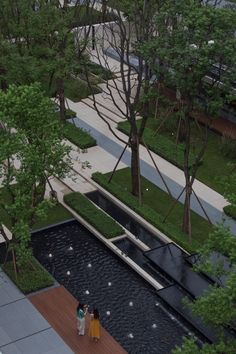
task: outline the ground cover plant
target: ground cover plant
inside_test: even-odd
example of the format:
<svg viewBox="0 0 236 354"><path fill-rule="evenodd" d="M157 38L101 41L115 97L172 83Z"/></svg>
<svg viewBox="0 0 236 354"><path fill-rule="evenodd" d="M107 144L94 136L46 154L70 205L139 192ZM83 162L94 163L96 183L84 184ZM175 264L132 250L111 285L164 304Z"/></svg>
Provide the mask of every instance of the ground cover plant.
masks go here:
<svg viewBox="0 0 236 354"><path fill-rule="evenodd" d="M69 77L70 78L66 78L64 82L65 96L74 102L78 102L85 98L86 98L93 93L96 94L100 92L100 90L98 86L94 85L88 85L88 83L84 80L79 77L75 78ZM46 78L42 83L42 87L50 97L55 97L56 95L57 88L56 87L56 80L53 80L49 90L47 80Z"/></svg>
<svg viewBox="0 0 236 354"><path fill-rule="evenodd" d="M86 149L88 148L96 145L96 141L87 131L83 129L78 127L72 123L68 122L67 121L64 125L63 130L64 137L82 149Z"/></svg>
<svg viewBox="0 0 236 354"><path fill-rule="evenodd" d="M178 202L169 217L163 222L164 219L167 214L169 209L173 202L173 199L165 192L161 190L145 178L141 177L142 193L142 205L140 206L137 198L131 194L131 184L129 167L116 172L111 182L108 184L108 178L110 174L105 174L97 173L93 174L93 179L103 187L113 194L119 199L126 204L133 210L142 216L148 221L189 252L195 251L207 238L212 227L206 220L191 210L193 223L192 244L189 243L187 235L182 232L182 223L183 205Z"/></svg>
<svg viewBox="0 0 236 354"><path fill-rule="evenodd" d="M156 135L154 130L148 127L148 122L144 132L143 139L148 148L154 152L172 163L178 167L182 168L184 159L184 146L181 144L176 144L176 142L161 134ZM118 129L127 135L129 135L130 127L128 122L118 122ZM193 156L190 160L194 161ZM140 123L137 125L140 126Z"/></svg>
<svg viewBox="0 0 236 354"><path fill-rule="evenodd" d="M117 224L115 220L114 220L104 212L96 207L88 198L80 193L76 192L64 196L64 202L68 205L99 231L103 236L109 239L123 234L124 232L121 226Z"/></svg>
<svg viewBox="0 0 236 354"><path fill-rule="evenodd" d="M31 265L23 266L22 270L16 277L14 271L13 262L8 262L4 265L3 269L10 278L23 293L26 294L51 286L54 282L54 280L51 276L37 261L32 258Z"/></svg>

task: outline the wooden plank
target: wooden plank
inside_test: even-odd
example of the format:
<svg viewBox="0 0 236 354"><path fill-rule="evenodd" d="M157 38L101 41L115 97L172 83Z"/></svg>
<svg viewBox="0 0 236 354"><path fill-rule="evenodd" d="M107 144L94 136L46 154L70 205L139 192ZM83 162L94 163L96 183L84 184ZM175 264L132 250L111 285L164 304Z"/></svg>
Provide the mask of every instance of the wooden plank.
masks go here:
<svg viewBox="0 0 236 354"><path fill-rule="evenodd" d="M101 338L99 342L95 342L87 336L87 333L89 325L89 315L86 316L86 332L85 336L78 336L76 326L76 309L78 302L62 285L34 295L27 296L31 302L61 337L67 345L71 348L74 353L87 354L128 354L115 339L103 328L101 331Z"/></svg>

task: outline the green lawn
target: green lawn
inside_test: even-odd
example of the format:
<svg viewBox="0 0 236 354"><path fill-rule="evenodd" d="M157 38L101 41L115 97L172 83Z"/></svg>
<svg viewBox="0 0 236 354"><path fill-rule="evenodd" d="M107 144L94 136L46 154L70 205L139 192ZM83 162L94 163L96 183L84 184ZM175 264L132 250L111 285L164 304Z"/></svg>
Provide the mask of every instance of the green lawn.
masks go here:
<svg viewBox="0 0 236 354"><path fill-rule="evenodd" d="M154 210L164 218L166 215L173 202L173 200L168 194L164 192L149 181L143 177L141 179L143 195L143 204L147 205ZM193 240L196 240L199 244L203 243L208 236L210 231L212 230L212 226L203 218L194 212L191 212L192 222L192 234ZM114 182L115 182L121 186L123 190L127 190L127 194L131 193L131 188L130 169L128 168L117 170L113 178ZM171 214L169 216L167 220L168 222L173 224L180 230L181 230L183 215L183 206L181 203L177 203Z"/></svg>
<svg viewBox="0 0 236 354"><path fill-rule="evenodd" d="M63 133L65 137L66 138L74 144L81 148L81 149L85 149L94 146L96 146L96 140L85 130L81 128L77 127L72 123L66 122L63 127Z"/></svg>
<svg viewBox="0 0 236 354"><path fill-rule="evenodd" d="M48 287L54 284L54 280L50 274L46 270L40 266L36 260L32 258L31 263L21 267L20 271L16 278L13 265L13 262L7 262L3 268L6 273L16 285L24 294L28 294L35 291Z"/></svg>
<svg viewBox="0 0 236 354"><path fill-rule="evenodd" d="M94 85L91 81L91 89L88 84L85 79L84 80L80 78L68 78L64 80L64 82L65 96L74 102L78 102L85 98L86 98L93 93L95 94L101 92L98 86L95 85L99 82L96 78L96 84L94 80ZM56 95L56 84L55 79L52 83L50 90L48 88L48 79L44 77L41 81L41 84L44 91L51 97L55 97Z"/></svg>
<svg viewBox="0 0 236 354"><path fill-rule="evenodd" d="M56 205L49 209L48 215L46 219L38 221L34 224L33 229L34 230L52 225L53 224L68 220L72 218L73 217L69 211L60 204L56 204ZM10 229L11 227L11 222L9 217L5 210L0 206L0 222L4 224ZM1 200L3 200L5 205L6 204L10 204L10 199L7 191L3 188L0 189L1 193Z"/></svg>
<svg viewBox="0 0 236 354"><path fill-rule="evenodd" d="M224 194L224 185L222 182L222 178L230 174L231 170L230 163L235 162L236 161L222 153L222 140L221 136L211 131L209 131L208 143L205 154L203 158L203 162L198 170L196 178L221 194ZM149 148L158 154L157 150L158 146L162 144L163 147L160 155L173 163L173 157L176 157L176 162L174 162L177 166L181 166L180 162L181 160L180 154L181 152L181 147L176 148L176 132L177 128L174 126L167 128L162 128L155 136L156 142L153 143L155 133L160 123L157 119L150 118L147 123L147 129L149 136L151 131L153 132L152 138L146 141L147 144L150 140ZM193 138L196 142L199 138L199 129L192 123ZM118 125L124 130L125 124L123 122ZM192 155L194 155L196 147L192 149ZM151 144L152 142L154 146L152 149ZM236 193L235 189L234 193Z"/></svg>
<svg viewBox="0 0 236 354"><path fill-rule="evenodd" d="M113 219L102 210L98 208L84 195L78 192L74 192L64 196L64 200L66 204L67 204L87 221L91 225L105 237L108 239L118 236L123 235L124 231L120 225Z"/></svg>
<svg viewBox="0 0 236 354"><path fill-rule="evenodd" d="M41 228L47 227L51 225L65 221L69 219L73 218L72 214L64 207L60 204L57 204L54 206L49 210L47 218L43 220L38 221L34 224L33 229L34 230Z"/></svg>

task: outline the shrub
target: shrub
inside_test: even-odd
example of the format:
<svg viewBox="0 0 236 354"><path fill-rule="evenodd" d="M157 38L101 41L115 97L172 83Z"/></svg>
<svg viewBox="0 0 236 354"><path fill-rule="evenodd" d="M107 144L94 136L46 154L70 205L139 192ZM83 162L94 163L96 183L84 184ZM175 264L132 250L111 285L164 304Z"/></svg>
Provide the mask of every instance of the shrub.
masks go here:
<svg viewBox="0 0 236 354"><path fill-rule="evenodd" d="M155 135L152 129L146 127L144 131L144 135L143 136L144 140L147 145L152 151L166 159L173 164L182 169L183 169L184 159L184 144L176 144L166 137L161 135ZM130 127L128 122L122 122L118 124L118 129L124 133L128 135ZM190 154L190 164L194 163L194 158L193 154Z"/></svg>
<svg viewBox="0 0 236 354"><path fill-rule="evenodd" d="M16 279L14 271L13 263L12 261L8 262L4 265L3 269L9 277L24 294L27 294L50 286L54 284L54 280L48 272L43 268L33 259L31 260L32 266L28 264L20 268L20 271Z"/></svg>
<svg viewBox="0 0 236 354"><path fill-rule="evenodd" d="M124 231L121 226L116 223L116 221L99 209L85 196L77 192L75 192L64 196L64 200L66 204L67 204L80 215L89 223L97 229L102 235L108 239L121 235L125 232Z"/></svg>
<svg viewBox="0 0 236 354"><path fill-rule="evenodd" d="M113 182L108 183L107 177L100 173L98 171L92 175L93 180L95 181L128 206L134 211L141 216L147 221L173 240L182 247L191 253L200 247L197 241L193 240L191 246L187 239L187 235L185 234L174 225L168 222L163 223L163 218L151 208L147 205L144 204L140 207L138 200L132 195L123 190L117 183Z"/></svg>
<svg viewBox="0 0 236 354"><path fill-rule="evenodd" d="M232 217L235 221L236 219L236 207L232 205L228 205L223 208L224 212L227 216Z"/></svg>
<svg viewBox="0 0 236 354"><path fill-rule="evenodd" d="M74 124L67 122L64 125L64 131L63 129L64 135L64 137L70 141L74 144L78 146L82 149L85 149L94 146L96 146L96 140L85 130L81 128L77 127Z"/></svg>
<svg viewBox="0 0 236 354"><path fill-rule="evenodd" d="M74 112L74 111L70 109L66 109L66 119L68 119L76 117L76 112Z"/></svg>
<svg viewBox="0 0 236 354"><path fill-rule="evenodd" d="M93 73L93 74L98 76L102 79L105 80L109 80L113 78L114 78L114 74L109 69L105 68L104 69L101 65L91 62L90 62L86 65L88 65L88 70Z"/></svg>

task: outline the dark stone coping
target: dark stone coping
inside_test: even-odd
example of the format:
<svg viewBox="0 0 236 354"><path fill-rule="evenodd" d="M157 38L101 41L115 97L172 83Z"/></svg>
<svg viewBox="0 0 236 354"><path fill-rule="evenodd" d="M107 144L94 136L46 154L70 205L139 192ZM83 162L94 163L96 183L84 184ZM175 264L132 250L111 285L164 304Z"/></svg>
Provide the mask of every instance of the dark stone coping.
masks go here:
<svg viewBox="0 0 236 354"><path fill-rule="evenodd" d="M173 243L169 243L169 244L162 246L156 248L143 253L151 263L155 266L160 269L171 278L194 298L201 296L211 283L209 279L204 276L193 271L191 265L184 260L187 254Z"/></svg>

